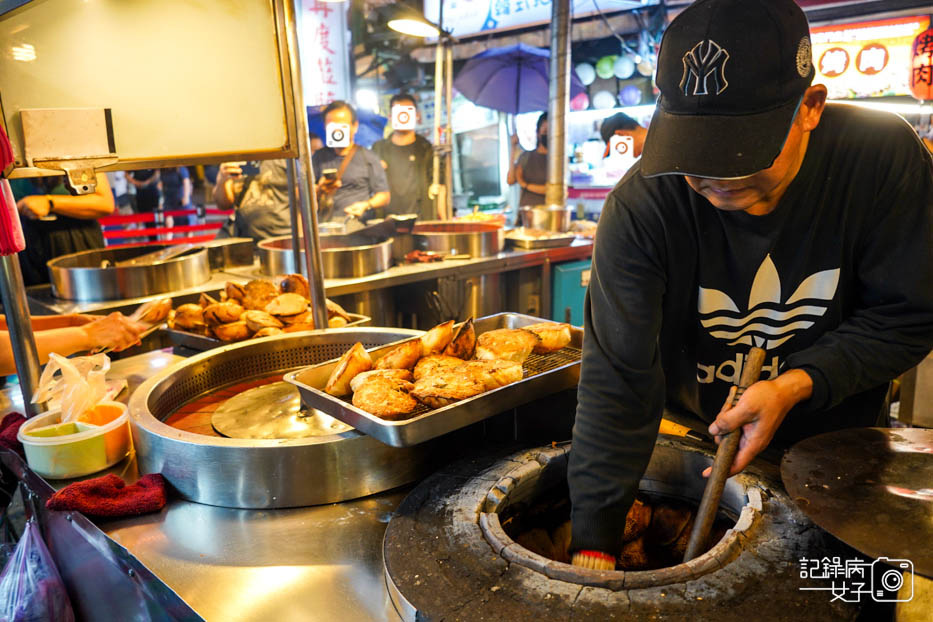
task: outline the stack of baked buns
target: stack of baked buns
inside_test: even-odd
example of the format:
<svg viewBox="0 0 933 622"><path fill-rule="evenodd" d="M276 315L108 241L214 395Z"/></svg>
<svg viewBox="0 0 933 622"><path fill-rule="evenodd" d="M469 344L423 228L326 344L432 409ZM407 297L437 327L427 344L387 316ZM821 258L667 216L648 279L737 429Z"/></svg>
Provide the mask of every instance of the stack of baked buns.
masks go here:
<svg viewBox="0 0 933 622"><path fill-rule="evenodd" d="M520 380L524 374L523 363L532 353L547 354L568 346L571 340L570 325L560 323L544 322L513 329L503 328L476 335L473 318L457 327L450 321L437 325L422 336L399 344L374 361L361 343L357 343L340 358L325 386L326 393L339 397L351 395L353 405L382 419L399 420L407 418L422 404L430 408L440 408Z"/></svg>

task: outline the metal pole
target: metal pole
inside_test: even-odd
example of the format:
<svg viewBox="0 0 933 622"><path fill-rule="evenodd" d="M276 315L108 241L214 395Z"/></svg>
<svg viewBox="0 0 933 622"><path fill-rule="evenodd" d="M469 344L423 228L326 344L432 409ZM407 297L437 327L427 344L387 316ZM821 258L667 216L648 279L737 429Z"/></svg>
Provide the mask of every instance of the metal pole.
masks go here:
<svg viewBox="0 0 933 622"><path fill-rule="evenodd" d="M287 159L287 178L289 197L290 230L291 236L293 263L296 272L302 272L302 266L300 226L297 203L299 200L295 172L295 161L292 159Z"/></svg>
<svg viewBox="0 0 933 622"><path fill-rule="evenodd" d="M453 188L452 162L453 148L452 115L452 106L453 56L452 43L449 38L445 38L446 73L445 80L446 129L445 134L446 141L445 160L445 204L444 219L450 219L454 217L452 200Z"/></svg>
<svg viewBox="0 0 933 622"><path fill-rule="evenodd" d="M9 332L10 341L27 417L31 417L42 412L41 405L31 403L37 389L40 375L40 367L37 348L32 328L23 279L17 255L0 256L0 289Z"/></svg>
<svg viewBox="0 0 933 622"><path fill-rule="evenodd" d="M307 277L310 285L311 303L315 327L327 328L327 315L322 260L318 235L317 210L317 198L314 189L316 184L311 159L310 141L307 114L303 98L297 28L294 0L284 0L285 18L285 39L287 43L292 89L291 93L297 128L300 166L298 171L299 191L298 205L300 209L303 247L305 254Z"/></svg>
<svg viewBox="0 0 933 622"><path fill-rule="evenodd" d="M441 184L440 171L441 128L442 92L443 54L442 37L439 37L436 46L434 90L434 137L433 182L435 189ZM443 198L439 192L434 198L435 208L435 217L441 214Z"/></svg>
<svg viewBox="0 0 933 622"><path fill-rule="evenodd" d="M570 56L569 46L570 0L554 0L552 4L552 15L550 29L550 56L548 126L548 182L546 188L545 201L547 205L566 205L567 192L565 172L566 162L566 115L569 108Z"/></svg>

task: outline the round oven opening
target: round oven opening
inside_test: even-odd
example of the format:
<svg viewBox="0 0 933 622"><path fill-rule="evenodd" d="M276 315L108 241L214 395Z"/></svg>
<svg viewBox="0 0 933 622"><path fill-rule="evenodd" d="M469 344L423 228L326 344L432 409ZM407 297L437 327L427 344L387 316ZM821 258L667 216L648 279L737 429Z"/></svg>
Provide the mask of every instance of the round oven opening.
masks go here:
<svg viewBox="0 0 933 622"><path fill-rule="evenodd" d="M623 582L628 587L654 587L691 580L723 567L742 553L742 536L751 533L764 511L760 489L740 476L728 479L706 552L687 563L682 562L698 505L707 481L700 474L713 461L706 453L658 444L640 485L636 501L619 531L622 548L616 571L596 571L570 565L570 504L567 477L569 445L540 453L537 460L520 465L498 480L488 492L480 516L480 527L487 541L504 559L563 581L606 587Z"/></svg>
<svg viewBox="0 0 933 622"><path fill-rule="evenodd" d="M845 548L830 539L795 507L780 484L772 465L757 461L728 482L721 506L729 528L710 550L687 563L635 570L598 571L579 568L535 552L524 541L520 521L529 526L536 507L552 499L560 506L560 487L566 487L568 447L545 447L504 454L494 451L448 465L420 483L403 501L387 527L383 548L386 584L394 607L403 620L508 620L536 622L543 620L708 620L743 622L750 620L853 620L859 605L840 601L813 589L816 584L800 576L800 560L844 555ZM690 440L661 436L640 487L647 500L695 505L706 485L699 473L712 462L713 447Z"/></svg>

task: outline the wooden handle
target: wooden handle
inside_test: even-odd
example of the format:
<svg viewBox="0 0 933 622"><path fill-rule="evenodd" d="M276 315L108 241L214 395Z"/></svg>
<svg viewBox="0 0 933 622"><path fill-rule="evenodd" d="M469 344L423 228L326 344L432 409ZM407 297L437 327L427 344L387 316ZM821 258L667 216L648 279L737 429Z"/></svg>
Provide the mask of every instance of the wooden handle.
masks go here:
<svg viewBox="0 0 933 622"><path fill-rule="evenodd" d="M690 431L690 428L676 423L667 419L662 419L659 428L659 433L682 437L686 437Z"/></svg>
<svg viewBox="0 0 933 622"><path fill-rule="evenodd" d="M758 381L762 369L766 354L762 348L752 347L746 357L738 387L743 390L747 388ZM738 402L737 398L733 403Z"/></svg>
<svg viewBox="0 0 933 622"><path fill-rule="evenodd" d="M735 456L738 450L742 432L740 428L726 434L719 445L697 514L684 557L684 562L691 560L703 552L717 513L725 483L729 476ZM730 406L735 406L746 389L757 381L760 375L765 356L765 350L753 346L746 357L737 390Z"/></svg>

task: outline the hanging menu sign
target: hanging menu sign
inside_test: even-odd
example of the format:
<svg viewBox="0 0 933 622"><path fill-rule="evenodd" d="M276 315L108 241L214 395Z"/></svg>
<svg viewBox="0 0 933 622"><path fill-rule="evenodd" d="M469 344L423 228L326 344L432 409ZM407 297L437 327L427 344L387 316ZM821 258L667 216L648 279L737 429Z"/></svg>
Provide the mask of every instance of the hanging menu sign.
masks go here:
<svg viewBox="0 0 933 622"><path fill-rule="evenodd" d="M298 24L301 67L304 102L306 106L323 106L337 99L349 100L348 37L346 22L346 7L342 4L317 0L302 0Z"/></svg>

